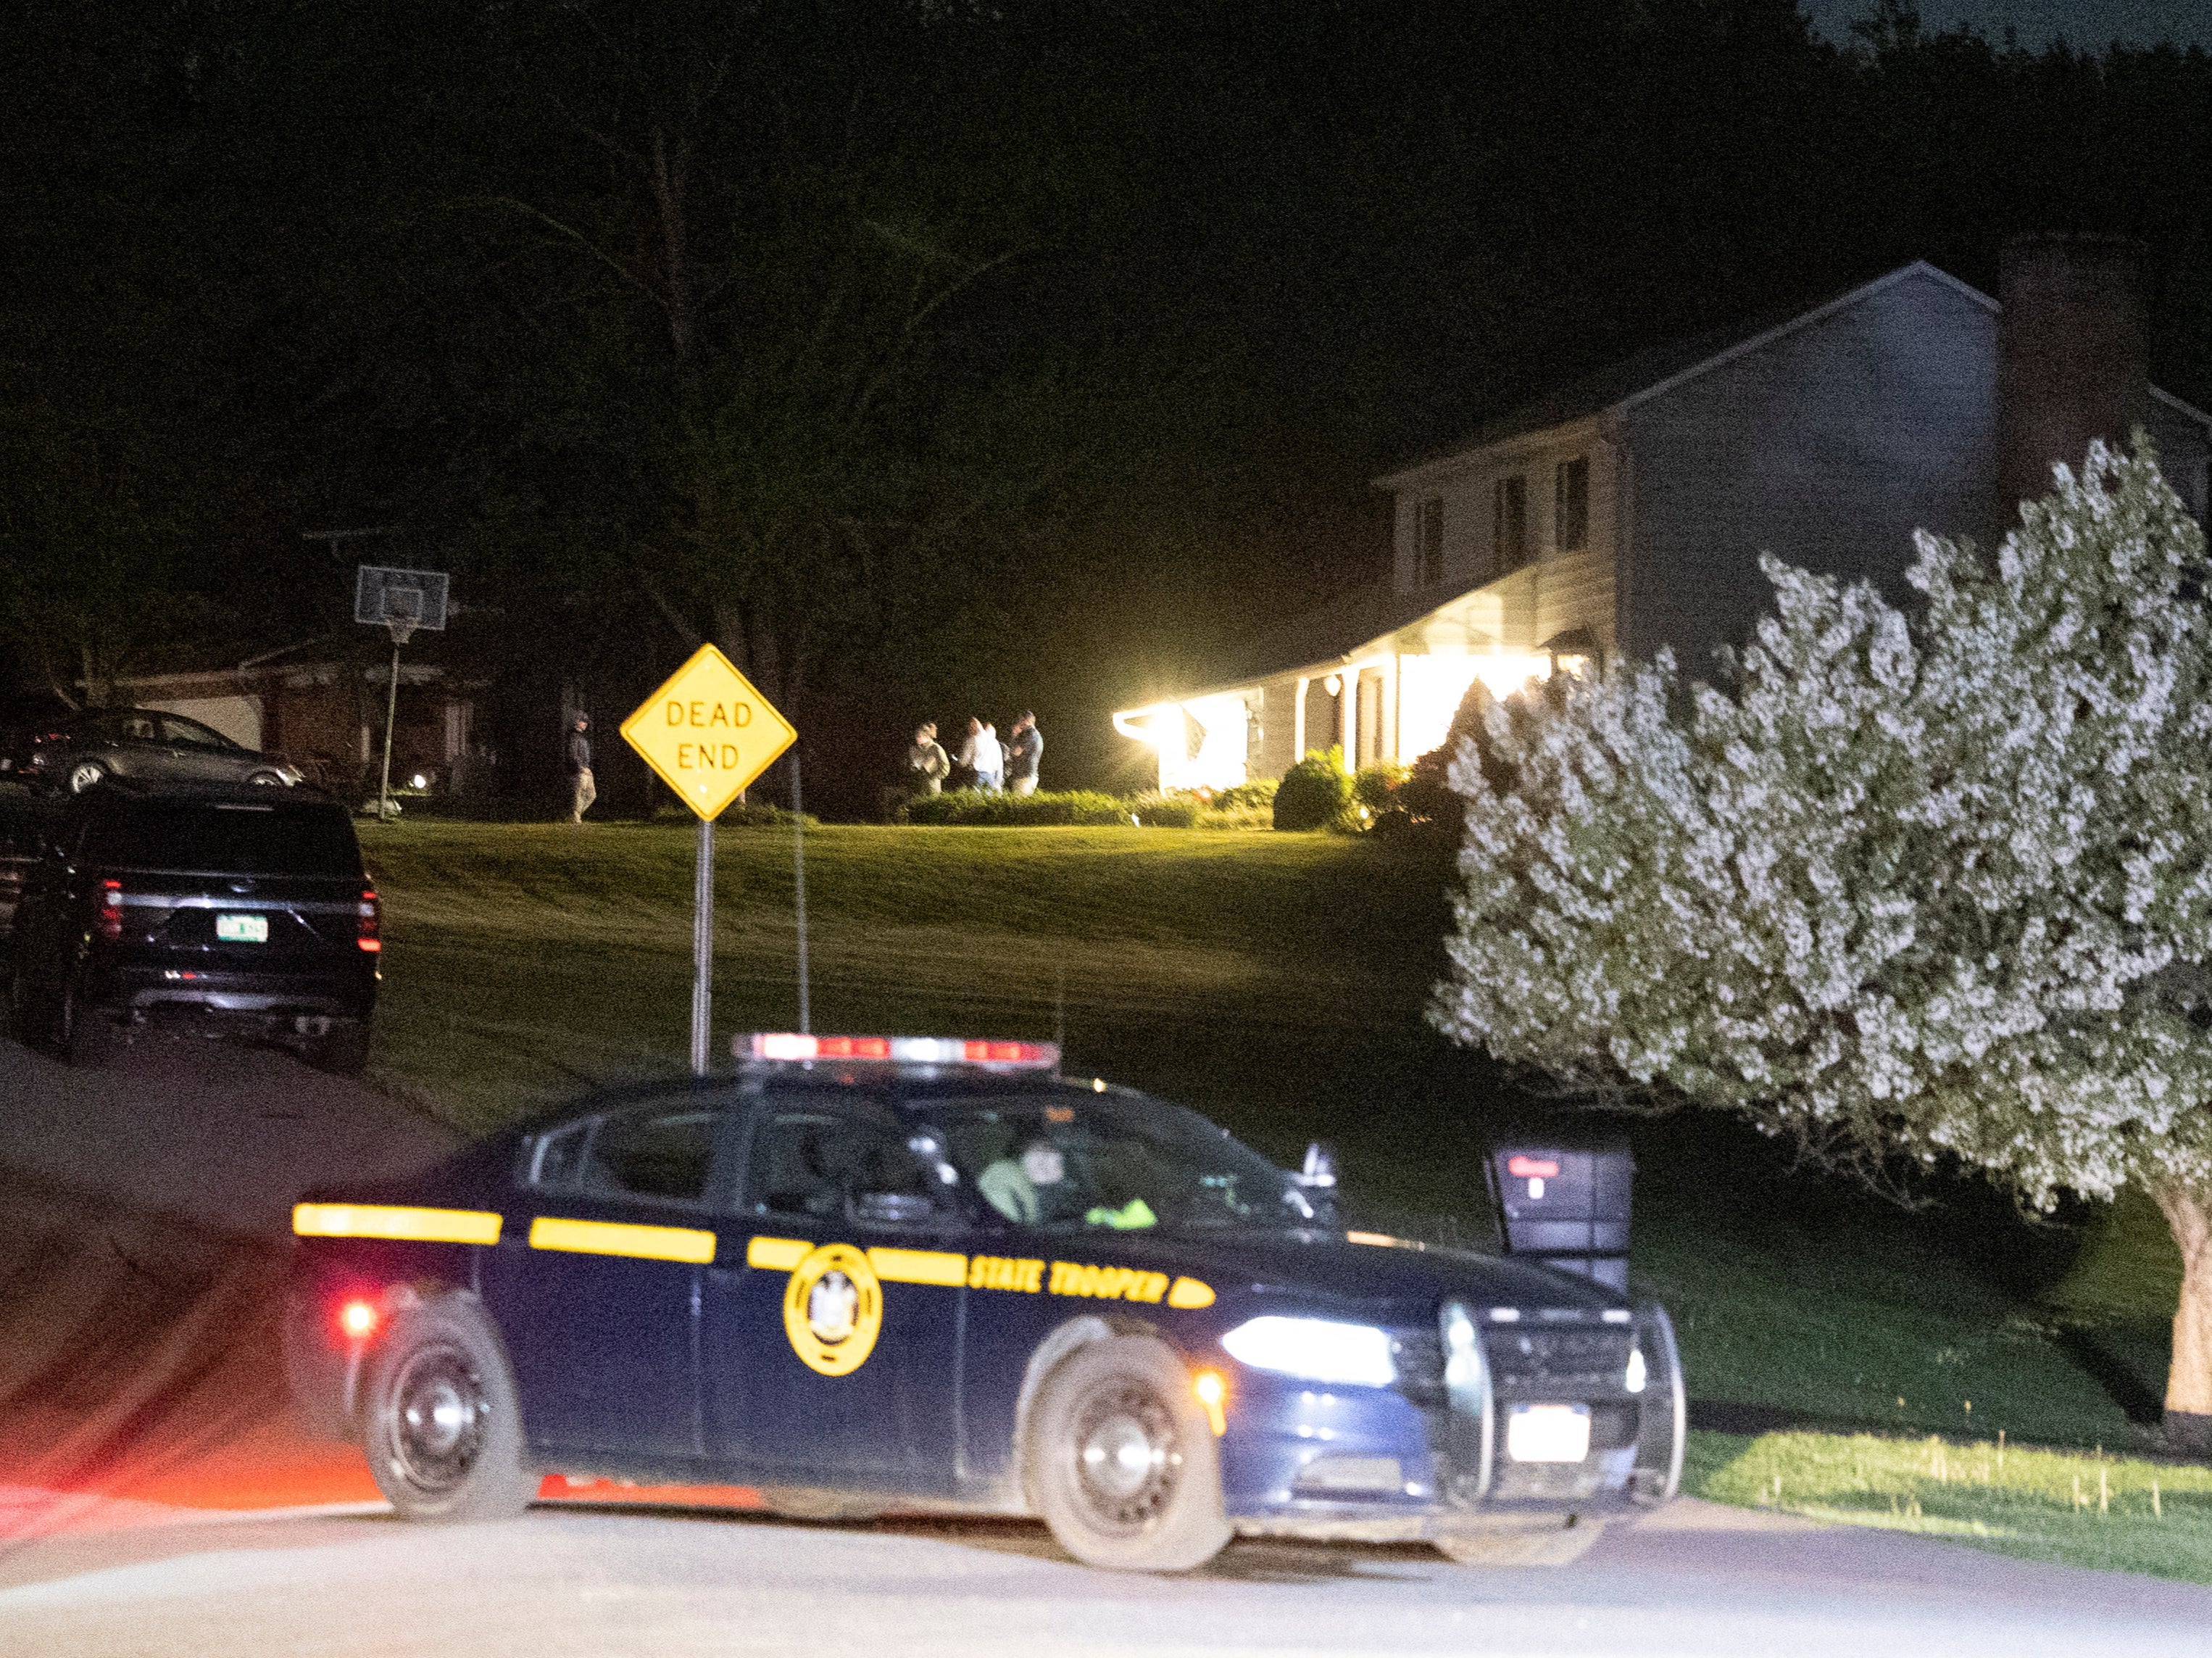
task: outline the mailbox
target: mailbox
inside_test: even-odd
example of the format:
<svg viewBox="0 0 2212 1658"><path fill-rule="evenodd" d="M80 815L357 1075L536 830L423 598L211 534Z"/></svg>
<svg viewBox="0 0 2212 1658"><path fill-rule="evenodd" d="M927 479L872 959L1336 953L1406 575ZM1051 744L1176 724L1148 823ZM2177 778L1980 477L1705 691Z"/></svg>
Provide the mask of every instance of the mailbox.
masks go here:
<svg viewBox="0 0 2212 1658"><path fill-rule="evenodd" d="M1504 1251L1510 1255L1588 1277L1626 1292L1634 1160L1625 1141L1580 1142L1519 1140L1493 1149L1487 1167L1492 1194L1499 1216Z"/></svg>

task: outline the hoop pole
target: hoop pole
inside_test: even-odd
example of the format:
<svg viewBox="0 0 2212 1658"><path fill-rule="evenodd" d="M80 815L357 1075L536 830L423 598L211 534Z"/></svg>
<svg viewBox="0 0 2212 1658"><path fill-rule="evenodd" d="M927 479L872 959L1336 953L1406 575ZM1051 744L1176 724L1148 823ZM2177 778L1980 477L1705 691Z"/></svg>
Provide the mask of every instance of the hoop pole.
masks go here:
<svg viewBox="0 0 2212 1658"><path fill-rule="evenodd" d="M700 820L695 875L694 963L690 1032L690 1067L693 1076L705 1076L708 1067L708 1040L712 1001L714 878L714 821L702 817Z"/></svg>
<svg viewBox="0 0 2212 1658"><path fill-rule="evenodd" d="M795 913L797 930L797 959L799 1032L811 1033L810 987L801 774L798 748L794 744L791 754L791 782L794 837Z"/></svg>
<svg viewBox="0 0 2212 1658"><path fill-rule="evenodd" d="M390 778L401 646L398 637L395 631L387 695L387 716L383 750L378 814L380 822L388 821L391 816Z"/></svg>

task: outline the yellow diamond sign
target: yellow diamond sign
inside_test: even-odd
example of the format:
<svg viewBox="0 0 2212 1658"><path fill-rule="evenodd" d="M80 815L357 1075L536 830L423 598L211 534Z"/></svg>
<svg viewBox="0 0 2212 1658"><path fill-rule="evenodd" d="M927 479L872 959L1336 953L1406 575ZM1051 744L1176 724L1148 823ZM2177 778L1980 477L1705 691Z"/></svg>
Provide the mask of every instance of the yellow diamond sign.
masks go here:
<svg viewBox="0 0 2212 1658"><path fill-rule="evenodd" d="M796 730L716 647L703 646L621 725L621 735L702 819L714 819L796 740Z"/></svg>

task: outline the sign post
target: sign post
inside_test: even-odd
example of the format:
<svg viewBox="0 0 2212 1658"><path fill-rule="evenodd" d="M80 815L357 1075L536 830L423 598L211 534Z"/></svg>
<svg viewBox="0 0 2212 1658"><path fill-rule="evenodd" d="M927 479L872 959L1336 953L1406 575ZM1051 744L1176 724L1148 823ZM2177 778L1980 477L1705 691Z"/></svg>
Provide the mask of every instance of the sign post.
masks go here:
<svg viewBox="0 0 2212 1658"><path fill-rule="evenodd" d="M704 645L622 724L621 735L700 819L695 881L690 1063L694 1076L707 1071L712 995L714 820L723 809L796 740L797 731L714 644Z"/></svg>

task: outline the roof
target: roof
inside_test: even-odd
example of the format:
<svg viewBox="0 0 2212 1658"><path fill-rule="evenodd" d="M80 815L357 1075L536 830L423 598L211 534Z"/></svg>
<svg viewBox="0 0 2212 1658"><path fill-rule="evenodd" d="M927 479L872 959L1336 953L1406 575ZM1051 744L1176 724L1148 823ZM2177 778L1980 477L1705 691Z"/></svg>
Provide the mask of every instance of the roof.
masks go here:
<svg viewBox="0 0 2212 1658"><path fill-rule="evenodd" d="M1421 458L1375 481L1385 488L1437 465L1522 435L1637 405L1739 357L1825 319L1892 286L1916 278L1933 279L1994 314L2000 308L1996 300L1923 260L1916 260L1872 279L1830 294L1812 302L1771 308L1707 331L1648 346L1483 424L1465 441Z"/></svg>
<svg viewBox="0 0 2212 1658"><path fill-rule="evenodd" d="M1306 666L1322 664L1347 656L1360 647L1424 617L1456 594L1435 588L1412 594L1397 594L1392 579L1386 576L1322 601L1247 638L1220 658L1225 670L1207 688L1186 694L1204 695L1206 690L1234 688Z"/></svg>
<svg viewBox="0 0 2212 1658"><path fill-rule="evenodd" d="M2002 309L1997 300L1924 260L1917 260L1810 302L1771 308L1722 326L1645 347L1482 424L1463 442L1420 458L1374 480L1377 488L1395 488L1431 470L1522 436L1632 408L1909 279L1933 280L1994 314ZM1346 657L1360 647L1423 618L1469 589L1400 594L1388 576L1335 596L1250 637L1223 659L1230 669L1208 688L1222 689ZM2212 416L2153 385L2148 394L2161 405L2212 430Z"/></svg>

